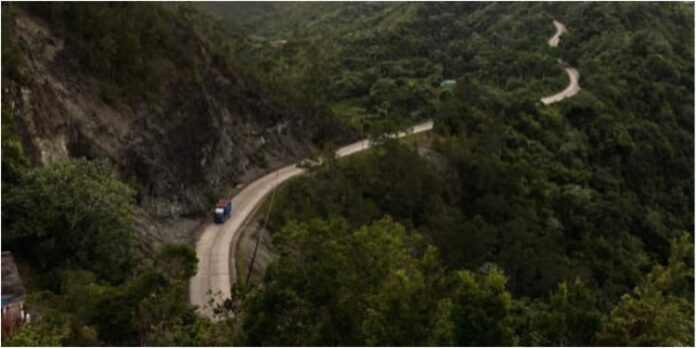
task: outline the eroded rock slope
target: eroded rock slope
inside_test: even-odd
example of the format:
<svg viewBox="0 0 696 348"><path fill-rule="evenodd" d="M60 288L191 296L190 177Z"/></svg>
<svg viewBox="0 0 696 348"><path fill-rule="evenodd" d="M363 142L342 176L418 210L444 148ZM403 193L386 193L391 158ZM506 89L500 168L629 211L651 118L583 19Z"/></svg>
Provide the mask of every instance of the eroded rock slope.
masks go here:
<svg viewBox="0 0 696 348"><path fill-rule="evenodd" d="M16 41L24 60L21 79L3 76L3 108L11 112L19 126L24 146L36 166L75 157L106 160L114 164L124 179L138 189L138 205L143 211L139 216L159 218L181 217L207 210L213 196L228 193L230 189L272 167L276 167L312 153L327 131L301 111L290 109L265 95L261 88L243 79L232 68L215 63L202 40L188 50L203 63L199 66L197 83L193 83L179 72L176 59L169 62L173 77L159 98L154 101L136 97L106 100L100 92L98 79L81 69L79 61L64 37L57 35L46 22L24 11L19 11L16 17Z"/></svg>

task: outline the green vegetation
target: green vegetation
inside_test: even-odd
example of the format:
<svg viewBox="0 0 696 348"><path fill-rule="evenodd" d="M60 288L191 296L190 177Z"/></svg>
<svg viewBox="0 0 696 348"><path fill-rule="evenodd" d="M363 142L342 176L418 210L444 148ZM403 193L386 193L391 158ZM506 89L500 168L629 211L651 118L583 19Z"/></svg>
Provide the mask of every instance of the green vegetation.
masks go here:
<svg viewBox="0 0 696 348"><path fill-rule="evenodd" d="M112 170L106 165L77 159L28 170L16 180L10 180L17 172L3 170L3 245L30 263L36 274L26 305L35 315L31 323L9 337L3 337L3 345L79 345L176 345L213 344L222 340L224 336L210 338L210 332L215 329L213 323L196 315L187 297L188 279L195 273L197 262L195 251L188 245L165 245L156 256L141 255L138 248L140 241L132 222L133 190L118 180Z"/></svg>
<svg viewBox="0 0 696 348"><path fill-rule="evenodd" d="M278 191L268 225L278 258L270 265L261 284L233 288L234 296L215 309L219 322L201 318L187 302L186 286L198 263L189 246L168 245L156 255L140 255L132 221L133 192L105 165L77 159L30 170L10 115L3 110L3 243L35 263L40 279L28 303L40 313L35 322L2 341L4 345L472 345L485 346L693 345L694 311L693 5L680 3L400 3L264 4L260 10L249 4L206 4L223 12L223 23L210 21L192 5L57 4L26 7L73 37L69 43L82 53L84 68L120 93L148 93L152 99L175 73L196 81L197 44L204 41L217 62L234 65L290 108L302 110L324 124L323 140L332 140L340 126L335 117L381 142L372 152L343 161L330 160ZM435 120L435 135L406 145L377 136L385 130L430 117ZM559 57L580 70L582 91L576 97L548 106L540 105L539 98L565 86ZM569 27L557 49L547 47L554 17ZM22 65L4 47L16 45L3 36L3 63ZM174 54L190 72L174 72L166 62ZM229 44L220 37L219 25L238 31ZM440 88L443 79L457 79L455 88ZM235 25L233 11L245 18Z"/></svg>
<svg viewBox="0 0 696 348"><path fill-rule="evenodd" d="M691 300L694 292L693 283L694 279L693 244L689 236L685 236L680 240L672 243L672 250L667 267L657 265L630 294L623 295L620 302L611 312L606 324L598 337L598 343L604 345L665 346L671 345L678 346L693 344L693 329L694 305Z"/></svg>
<svg viewBox="0 0 696 348"><path fill-rule="evenodd" d="M21 72L22 68L23 60L18 47L17 36L15 29L16 14L13 8L6 3L2 3L2 8L2 52L2 72L3 76L9 76L15 79L19 80L23 77ZM5 116L3 116L3 124L5 121Z"/></svg>
<svg viewBox="0 0 696 348"><path fill-rule="evenodd" d="M342 219L291 222L274 236L274 246L279 258L268 268L262 290L252 293L247 299L240 340L245 345L291 344L296 345L457 345L497 346L514 345L586 346L597 344L620 345L640 344L655 345L690 345L693 341L693 305L685 295L693 292L693 267L684 261L690 259L693 248L688 234L672 243L672 253L667 267L657 266L631 294L626 294L611 312L598 311L596 296L582 281L564 282L547 299L514 298L507 288L508 277L495 266L476 271L458 270L447 272L442 266L436 248L429 245L417 231L409 231L388 217L354 230Z"/></svg>
<svg viewBox="0 0 696 348"><path fill-rule="evenodd" d="M454 313L454 334L462 345L626 345L693 344L693 305L693 286L674 293L650 282L670 258L670 243L679 237L682 249L693 245L693 6L684 4L575 3L571 4L434 3L424 4L376 4L352 3L327 9L284 6L270 8L289 17L305 18L303 23L287 18L278 23L257 22L257 32L267 36L240 43L241 56L263 66L268 76L274 75L292 85L307 78L304 55L331 40L323 55L333 55L326 76L308 75L333 82L332 87L316 93L337 111L355 112L343 117L365 129L435 117L437 133L425 156L390 141L368 155L314 169L310 176L295 180L278 193L269 228L280 232L287 223L342 219L355 230L370 225L387 215L406 228L417 230L441 252L446 278L469 271L464 279L489 274L490 267L501 269L507 280L503 288L513 297L510 305L500 296L501 310L468 318L469 296ZM564 75L555 60L560 57L581 71L581 94L555 105L543 106L537 99L564 87ZM560 19L569 29L557 49L545 45L553 33L552 18ZM467 323L482 325L490 319L503 327L491 327L477 334ZM693 274L665 272L683 287ZM456 77L454 90L439 90L439 81ZM264 291L276 286L272 272L263 283ZM280 38L289 41L281 49L269 43ZM410 344L426 344L414 335ZM484 335L495 331L495 344ZM693 273L693 260L683 261ZM267 314L283 308L265 308Z"/></svg>
<svg viewBox="0 0 696 348"><path fill-rule="evenodd" d="M103 4L83 4L67 2L18 5L47 21L55 32L66 38L66 45L77 54L79 65L72 68L94 75L100 82L100 91L105 100L110 101L120 96L135 98L141 96L153 101L160 97L166 86L177 77L189 82L200 81L199 67L205 63L194 47L213 46L211 37L206 35L214 30L202 24L207 23L211 25L216 22L205 20L194 7L187 4L167 6L159 4L117 3Z"/></svg>
<svg viewBox="0 0 696 348"><path fill-rule="evenodd" d="M5 193L7 188L17 184L21 178L27 171L30 163L24 152L18 133L15 121L11 113L3 108L2 111L2 142L1 146L2 156L2 185L3 193Z"/></svg>
<svg viewBox="0 0 696 348"><path fill-rule="evenodd" d="M32 293L28 304L39 316L15 334L2 340L4 345L49 345L84 346L105 345L181 346L214 344L209 332L213 329L213 323L198 316L188 301L187 290L188 278L169 277L165 269L140 267L136 275L115 287L99 280L93 273L86 271L68 271L59 273L60 283L55 291L48 290ZM182 258L176 262L189 267L196 267L186 258ZM219 341L223 337L215 337Z"/></svg>
<svg viewBox="0 0 696 348"><path fill-rule="evenodd" d="M198 262L194 250L188 245L166 245L154 256L140 254L141 242L132 221L134 191L119 180L110 166L81 159L70 160L30 169L8 113L3 111L3 167L2 176L3 204L3 247L28 261L33 272L26 305L33 315L32 322L13 334L3 336L3 346L64 346L137 345L149 346L230 345L231 335L221 326L198 316L188 301L188 279L195 274Z"/></svg>
<svg viewBox="0 0 696 348"><path fill-rule="evenodd" d="M448 329L439 327L439 318L447 307L447 303L436 300L435 294L443 287L442 272L437 265L434 249L423 243L417 235L408 234L403 227L387 219L354 231L342 220L323 221L316 220L307 224L288 224L273 240L281 257L270 269L264 291L250 301L243 327L247 345L266 345L279 344L302 345L402 345L410 343L425 345L443 343ZM398 323L393 320L395 316L402 319Z"/></svg>
<svg viewBox="0 0 696 348"><path fill-rule="evenodd" d="M86 77L105 103L158 104L164 98L177 98L183 89L207 89L213 75L220 74L233 81L243 81L246 89L264 96L272 104L280 105L305 119L313 136L309 141L320 146L330 141L347 141L353 136L347 122L340 121L325 102L312 92L325 86L317 80L308 78L288 88L281 88L263 76L262 72L245 61L238 59L230 39L223 29L222 23L193 3L128 3L88 4L65 2L3 5L3 76L17 81L21 80L22 57L27 54L26 47L20 47L15 33L15 12L28 13L48 23L54 35L65 40L65 52L70 52L66 65L69 72ZM302 70L308 76L324 76L325 64L320 64L326 57L319 55L322 51L318 48L306 55L311 69Z"/></svg>
<svg viewBox="0 0 696 348"><path fill-rule="evenodd" d="M490 27L485 18L500 16L509 19L510 6L491 4L425 4L403 3L286 4L270 3L261 17L244 19L243 32L234 25L237 15L251 12L246 4L206 5L222 15L223 22L236 29L230 33L241 38L233 42L237 57L278 89L305 90L331 107L338 117L358 128L387 122L402 124L433 117L441 100L446 99L449 93L440 87L441 80L469 76L494 81L496 86L508 89L521 88L544 95L564 85L564 77L554 58L543 46L550 32L551 15L543 12L521 16L515 29L498 23ZM287 40L285 45L272 44L279 40ZM504 30L508 34L504 38L499 33Z"/></svg>
<svg viewBox="0 0 696 348"><path fill-rule="evenodd" d="M123 280L137 262L135 252L136 248L135 231L132 226L131 212L134 192L115 177L112 171L104 166L83 160L74 160L32 170L22 177L16 186L8 191L3 206L3 243L22 250L33 258L41 268L48 271L63 268L73 268L91 270L103 278L115 282Z"/></svg>
<svg viewBox="0 0 696 348"><path fill-rule="evenodd" d="M418 154L394 140L389 140L382 146L377 148L369 154L356 157L347 161L329 161L330 165L317 168L311 177L299 179L288 184L287 188L277 192L275 207L268 226L272 230L278 230L292 219L307 221L313 218L323 218L344 217L354 227L360 227L387 214L407 226L419 226L442 205L441 199L444 189L442 181L429 163L421 159Z"/></svg>

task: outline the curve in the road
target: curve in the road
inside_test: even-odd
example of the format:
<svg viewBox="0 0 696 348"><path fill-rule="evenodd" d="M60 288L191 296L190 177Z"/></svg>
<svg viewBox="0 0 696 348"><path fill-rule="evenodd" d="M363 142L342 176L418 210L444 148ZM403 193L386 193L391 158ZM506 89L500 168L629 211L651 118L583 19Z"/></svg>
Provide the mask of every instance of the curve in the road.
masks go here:
<svg viewBox="0 0 696 348"><path fill-rule="evenodd" d="M266 196L280 184L306 171L295 163L270 173L252 182L232 198L233 208L232 217L222 225L213 224L207 225L196 245L196 251L199 261L198 273L191 279L190 288L190 297L191 303L198 306L205 315L212 316L212 309L207 306L211 295L224 299L229 298L231 293L232 280L236 279L235 256L230 254L235 252L241 229ZM579 71L567 65L565 70L569 77L570 83L563 91L541 99L543 103L547 105L575 95L579 92ZM369 148L371 144L367 139L340 148L337 152L337 157L345 157ZM560 41L560 36L567 31L563 24L554 20L557 31L548 42L549 46L556 47ZM432 129L432 122L427 122L414 126L411 132L401 132L395 136L400 137L410 134L423 132Z"/></svg>
<svg viewBox="0 0 696 348"><path fill-rule="evenodd" d="M557 21L558 20L554 20L553 23L556 28L556 33L549 39L548 43L550 47L557 47L560 41L560 36L567 31L566 27L562 23Z"/></svg>
<svg viewBox="0 0 696 348"><path fill-rule="evenodd" d="M212 309L207 305L211 295L223 299L230 298L232 282L237 278L234 253L242 228L263 200L275 187L289 179L305 172L305 169L293 164L272 172L250 183L236 195L232 198L233 210L231 217L223 224L211 224L206 227L196 244L196 251L199 261L197 274L190 281L190 300L192 304L198 306L203 314L212 317ZM371 141L363 140L340 148L336 153L337 157L344 157L368 149L371 145ZM431 120L414 126L410 132L400 132L395 137L402 137L406 135L432 130L433 124Z"/></svg>
<svg viewBox="0 0 696 348"><path fill-rule="evenodd" d="M569 83L567 87L562 91L553 95L545 97L541 99L542 103L546 105L560 101L566 98L571 97L575 95L580 91L579 80L579 73L574 67L566 66L565 71L569 78Z"/></svg>
<svg viewBox="0 0 696 348"><path fill-rule="evenodd" d="M541 102L546 105L560 101L566 98L574 96L580 91L579 80L580 76L578 71L574 68L561 61L559 62L565 66L564 69L569 78L569 84L564 90L553 95L541 98ZM556 28L556 33L549 39L548 43L550 47L557 47L560 41L560 36L567 31L566 27L560 22L554 19L553 23Z"/></svg>

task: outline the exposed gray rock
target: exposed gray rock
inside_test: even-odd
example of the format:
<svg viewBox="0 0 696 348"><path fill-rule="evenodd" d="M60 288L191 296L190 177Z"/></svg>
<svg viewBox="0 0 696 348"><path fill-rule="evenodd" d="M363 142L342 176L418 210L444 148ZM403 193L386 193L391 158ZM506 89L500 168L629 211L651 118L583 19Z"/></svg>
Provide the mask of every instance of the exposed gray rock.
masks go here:
<svg viewBox="0 0 696 348"><path fill-rule="evenodd" d="M228 195L234 187L270 168L302 158L316 151L316 146L307 139L316 139L317 128L303 113L276 105L258 88L244 81L228 67L223 69L213 64L204 45L191 49L192 54L200 54L204 63L199 72L199 84L187 83L177 74L160 99L155 102L116 100L108 103L98 94L98 81L81 70L73 54L61 38L54 35L46 24L26 13L20 12L17 18L18 43L25 54L24 81L3 78L3 101L10 109L18 125L24 147L36 166L75 157L109 160L119 171L123 179L138 190L138 204L142 210L139 223L141 230L158 239L180 239L180 233L163 231L167 225L154 222L171 221L187 216L199 216L209 208L212 196Z"/></svg>

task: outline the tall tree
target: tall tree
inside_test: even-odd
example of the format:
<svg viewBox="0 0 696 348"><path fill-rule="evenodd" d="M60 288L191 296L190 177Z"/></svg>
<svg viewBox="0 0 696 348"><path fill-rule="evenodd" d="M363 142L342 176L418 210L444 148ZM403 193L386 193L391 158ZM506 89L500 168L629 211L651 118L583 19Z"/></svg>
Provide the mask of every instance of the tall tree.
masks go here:
<svg viewBox="0 0 696 348"><path fill-rule="evenodd" d="M547 302L537 301L524 308L525 313L516 313L517 319L525 322L518 331L521 335L520 341L521 345L536 346L589 346L594 344L595 335L601 330L603 315L597 307L598 294L587 287L584 282L577 278L573 281L560 283L557 290L551 294Z"/></svg>
<svg viewBox="0 0 696 348"><path fill-rule="evenodd" d="M434 248L424 246L421 236L386 218L353 231L344 220L314 220L308 223L291 222L273 238L280 258L272 264L267 272L263 291L251 299L248 305L244 322L245 344L256 345L276 344L297 345L443 345L451 343L451 324L449 320L449 301L444 298L443 274Z"/></svg>
<svg viewBox="0 0 696 348"><path fill-rule="evenodd" d="M478 275L468 271L458 271L453 273L449 279L453 305L452 316L455 328L455 345L462 346L508 346L517 344L517 338L513 332L510 311L512 307L512 295L505 290L506 279L504 274L494 266L484 275Z"/></svg>
<svg viewBox="0 0 696 348"><path fill-rule="evenodd" d="M671 254L667 266L657 265L632 292L623 296L619 304L612 311L602 330L597 337L597 343L601 345L618 346L694 346L694 304L693 300L694 286L693 240L691 235L686 234L679 239L672 242Z"/></svg>
<svg viewBox="0 0 696 348"><path fill-rule="evenodd" d="M69 268L90 270L102 278L114 282L122 281L132 272L137 260L137 236L132 221L132 208L135 191L119 180L111 167L81 159L52 164L32 170L21 178L18 185L10 190L4 198L4 214L8 215L2 236L4 242L16 247L17 252L32 256L42 269Z"/></svg>

